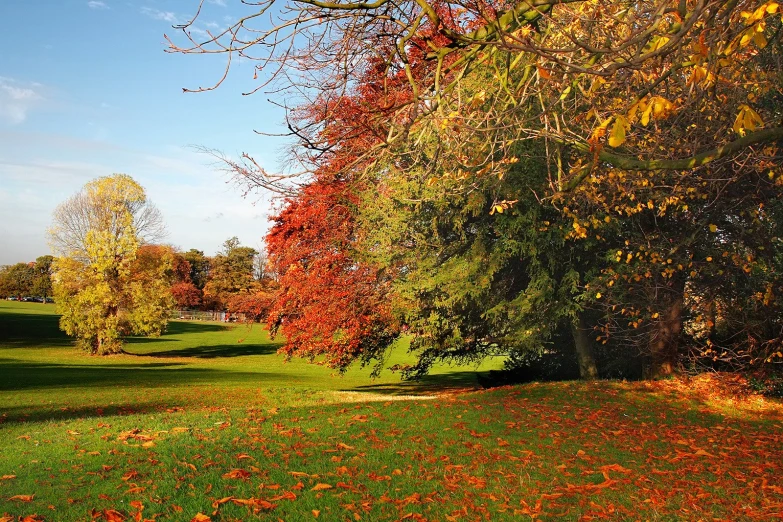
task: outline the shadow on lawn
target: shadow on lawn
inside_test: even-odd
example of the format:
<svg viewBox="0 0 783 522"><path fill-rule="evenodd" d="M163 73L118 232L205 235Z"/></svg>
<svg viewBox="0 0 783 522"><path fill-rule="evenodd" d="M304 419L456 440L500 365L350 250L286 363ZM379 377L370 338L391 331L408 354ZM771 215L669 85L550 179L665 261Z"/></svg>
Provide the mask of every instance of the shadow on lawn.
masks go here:
<svg viewBox="0 0 783 522"><path fill-rule="evenodd" d="M116 403L101 405L73 407L35 406L37 407L19 406L7 408L0 408L0 427L7 424L47 421L65 421L77 419L82 420L89 418L96 418L140 414L173 412L178 411L179 406L176 400L169 401L143 402L136 401Z"/></svg>
<svg viewBox="0 0 783 522"><path fill-rule="evenodd" d="M396 383L388 383L363 385L340 391L364 392L391 395L416 395L465 389L479 389L478 376L485 372L465 371L428 375L415 380L409 380Z"/></svg>
<svg viewBox="0 0 783 522"><path fill-rule="evenodd" d="M14 313L0 313L0 347L7 348L35 348L46 347L46 348L72 345L72 340L59 329L59 315L21 313L14 311Z"/></svg>
<svg viewBox="0 0 783 522"><path fill-rule="evenodd" d="M229 344L205 346L199 346L176 350L170 350L138 354L149 357L172 358L196 358L201 359L228 358L257 355L268 355L276 353L282 343L249 344L239 343Z"/></svg>
<svg viewBox="0 0 783 522"><path fill-rule="evenodd" d="M232 326L212 323L191 322L177 321L170 321L162 337L127 337L123 339L126 345L169 342L180 342L180 339L172 339L166 337L172 336L221 332L232 329Z"/></svg>
<svg viewBox="0 0 783 522"><path fill-rule="evenodd" d="M225 383L239 383L277 380L285 377L276 374L259 372L229 372L218 370L188 367L185 363L140 363L93 365L38 363L9 359L0 359L0 391L42 389L61 387L76 387L81 388L104 387L152 388L198 384Z"/></svg>

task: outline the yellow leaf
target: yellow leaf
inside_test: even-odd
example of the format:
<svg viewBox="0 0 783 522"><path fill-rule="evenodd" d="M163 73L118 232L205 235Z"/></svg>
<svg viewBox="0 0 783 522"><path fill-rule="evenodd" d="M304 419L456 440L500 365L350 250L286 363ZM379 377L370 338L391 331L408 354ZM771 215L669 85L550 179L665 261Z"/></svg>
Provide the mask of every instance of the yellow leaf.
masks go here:
<svg viewBox="0 0 783 522"><path fill-rule="evenodd" d="M758 113L747 105L743 104L738 108L740 109L732 128L735 132L743 136L747 130L752 131L763 125L763 121Z"/></svg>
<svg viewBox="0 0 783 522"><path fill-rule="evenodd" d="M618 116L615 118L615 122L612 128L608 142L610 147L618 147L624 143L626 136L626 127L628 124L628 120L623 116Z"/></svg>
<svg viewBox="0 0 783 522"><path fill-rule="evenodd" d="M653 108L653 104L648 104L642 115L641 120L641 122L643 126L647 126L650 120L652 114Z"/></svg>
<svg viewBox="0 0 783 522"><path fill-rule="evenodd" d="M713 224L710 224L709 227L710 232L714 233L717 232L717 226Z"/></svg>
<svg viewBox="0 0 783 522"><path fill-rule="evenodd" d="M599 292L597 293L596 294L596 299L600 299L602 296L603 295Z"/></svg>

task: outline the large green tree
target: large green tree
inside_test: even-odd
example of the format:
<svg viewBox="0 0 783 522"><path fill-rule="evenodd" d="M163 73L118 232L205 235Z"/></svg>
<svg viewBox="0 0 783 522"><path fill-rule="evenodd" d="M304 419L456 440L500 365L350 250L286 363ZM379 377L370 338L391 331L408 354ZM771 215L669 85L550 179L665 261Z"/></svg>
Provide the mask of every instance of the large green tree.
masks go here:
<svg viewBox="0 0 783 522"><path fill-rule="evenodd" d="M144 189L128 175L117 174L92 180L77 194L58 207L50 234L57 256L54 262L54 292L61 316L60 326L69 335L75 337L79 346L91 354L116 353L122 349L121 335L133 334L158 335L166 325L165 311L171 299L168 286L158 284L172 268L172 260L162 255L157 262L142 263L143 259L137 260L139 249L146 240L136 226L143 221L147 231L154 229L157 235L164 229L159 214L147 199ZM80 227L72 228L72 223L78 223ZM152 224L150 216L157 216Z"/></svg>
<svg viewBox="0 0 783 522"><path fill-rule="evenodd" d="M0 294L4 297L15 297L19 298L24 296L31 295L36 274L33 266L29 263L15 263L17 264L5 266L0 269Z"/></svg>
<svg viewBox="0 0 783 522"><path fill-rule="evenodd" d="M238 237L233 237L226 240L223 245L223 249L212 259L209 277L204 287L205 300L211 301L219 307L225 307L233 296L251 292L254 288L256 281L254 275L254 259L257 254L255 249L241 245Z"/></svg>

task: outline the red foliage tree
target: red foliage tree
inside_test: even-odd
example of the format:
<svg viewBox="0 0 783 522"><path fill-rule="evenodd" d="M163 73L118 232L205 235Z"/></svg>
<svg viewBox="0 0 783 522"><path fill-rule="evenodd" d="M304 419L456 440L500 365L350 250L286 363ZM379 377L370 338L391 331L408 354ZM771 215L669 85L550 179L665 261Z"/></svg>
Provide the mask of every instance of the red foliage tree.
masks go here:
<svg viewBox="0 0 783 522"><path fill-rule="evenodd" d="M322 355L324 364L344 370L356 358L366 362L379 356L398 335L399 329L392 317L388 299L389 285L380 278L374 268L358 261L353 257L351 247L354 240L354 200L346 182L317 180L304 188L297 197L287 199L284 209L273 218L274 224L266 239L270 262L279 276L280 291L269 314L268 325L273 334L282 333L286 340L280 351L289 356L300 356L312 359Z"/></svg>
<svg viewBox="0 0 783 522"><path fill-rule="evenodd" d="M177 305L182 308L194 308L200 306L202 303L203 292L188 280L174 283L171 288L171 292Z"/></svg>

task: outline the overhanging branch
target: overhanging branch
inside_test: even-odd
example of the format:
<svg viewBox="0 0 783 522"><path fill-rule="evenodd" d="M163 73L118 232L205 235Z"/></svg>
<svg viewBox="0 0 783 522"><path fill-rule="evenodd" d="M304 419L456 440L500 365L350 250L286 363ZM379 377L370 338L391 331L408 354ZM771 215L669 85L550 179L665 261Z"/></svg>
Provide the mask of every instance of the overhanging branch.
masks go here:
<svg viewBox="0 0 783 522"><path fill-rule="evenodd" d="M737 153L750 146L767 143L783 139L783 127L776 127L750 133L732 142L687 158L677 159L654 159L642 160L637 158L616 154L603 149L597 154L597 162L603 162L619 169L634 171L682 170L691 170ZM579 186L590 174L596 162L582 168L583 169L563 187L562 192L569 192ZM561 141L565 145L570 145L584 152L590 152L589 145L582 143L577 144Z"/></svg>

